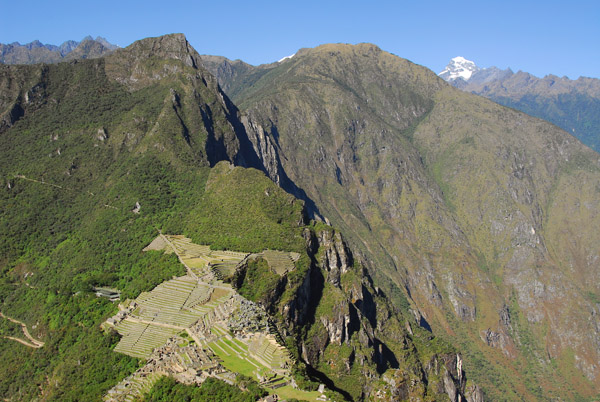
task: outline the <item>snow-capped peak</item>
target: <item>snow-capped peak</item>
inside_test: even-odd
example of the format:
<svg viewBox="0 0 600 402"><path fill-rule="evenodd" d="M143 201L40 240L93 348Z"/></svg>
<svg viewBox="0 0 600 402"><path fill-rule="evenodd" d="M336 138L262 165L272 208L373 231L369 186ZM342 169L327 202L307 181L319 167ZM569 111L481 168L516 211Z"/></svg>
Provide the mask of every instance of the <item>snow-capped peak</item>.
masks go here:
<svg viewBox="0 0 600 402"><path fill-rule="evenodd" d="M476 66L474 62L466 59L463 57L459 56L453 58L443 71L438 74L441 78L447 81L453 81L459 78L461 78L467 81L471 78L472 74L481 69Z"/></svg>

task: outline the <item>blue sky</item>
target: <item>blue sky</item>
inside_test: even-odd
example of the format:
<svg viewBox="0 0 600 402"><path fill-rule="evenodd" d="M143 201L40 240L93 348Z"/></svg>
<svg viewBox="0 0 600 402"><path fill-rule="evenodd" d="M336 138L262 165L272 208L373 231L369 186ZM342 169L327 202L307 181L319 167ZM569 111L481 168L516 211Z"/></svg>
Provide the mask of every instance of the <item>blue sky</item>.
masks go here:
<svg viewBox="0 0 600 402"><path fill-rule="evenodd" d="M59 44L68 39L79 40L87 35L106 37L110 42L125 46L138 39L181 31L201 54L215 54L256 64L271 62L293 53L299 48L334 42L352 43L371 42L388 51L439 72L453 56L463 56L483 67L495 66L527 71L541 77L550 73L575 79L580 76L600 77L600 0L544 1L473 1L469 0L439 1L416 0L378 1L262 1L165 1L109 0L90 4L83 1L14 1L0 0L2 19L0 26L0 43L18 42L25 43L37 39L45 43Z"/></svg>

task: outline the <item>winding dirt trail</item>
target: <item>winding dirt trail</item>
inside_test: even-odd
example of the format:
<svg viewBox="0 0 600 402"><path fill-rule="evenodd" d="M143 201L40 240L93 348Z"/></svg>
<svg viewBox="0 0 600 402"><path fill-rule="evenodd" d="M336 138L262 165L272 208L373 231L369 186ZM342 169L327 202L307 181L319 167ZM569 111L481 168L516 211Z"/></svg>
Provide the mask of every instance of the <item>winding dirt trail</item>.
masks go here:
<svg viewBox="0 0 600 402"><path fill-rule="evenodd" d="M29 178L24 175L15 175L14 177L28 181L46 185L61 189L66 189L62 186L51 183L34 179Z"/></svg>
<svg viewBox="0 0 600 402"><path fill-rule="evenodd" d="M31 343L21 339L9 336L2 336L5 338L17 341L27 346L35 348L39 348L44 347L45 343L34 338L29 332L26 324L20 321L13 318L7 316L0 312L0 317L8 320L16 324L20 325L24 334L31 342Z"/></svg>
<svg viewBox="0 0 600 402"><path fill-rule="evenodd" d="M43 346L29 343L22 339L10 336L2 336L3 338L8 339L19 342L20 343L26 346L33 348L40 348Z"/></svg>

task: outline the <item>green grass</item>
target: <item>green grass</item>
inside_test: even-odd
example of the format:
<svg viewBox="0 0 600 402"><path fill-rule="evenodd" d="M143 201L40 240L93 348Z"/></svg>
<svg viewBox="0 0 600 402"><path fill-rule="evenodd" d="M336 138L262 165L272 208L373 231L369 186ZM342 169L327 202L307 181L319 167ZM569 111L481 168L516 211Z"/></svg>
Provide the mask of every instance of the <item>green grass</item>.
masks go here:
<svg viewBox="0 0 600 402"><path fill-rule="evenodd" d="M220 341L212 342L208 344L218 357L222 360L222 365L229 370L245 375L252 378L256 378L256 372L266 373L270 371L259 363L252 359L246 356L240 356L234 353L225 346L222 345L223 341L221 339ZM224 349L227 353L223 353Z"/></svg>
<svg viewBox="0 0 600 402"><path fill-rule="evenodd" d="M228 163L220 163L212 170L207 182L206 191L195 207L191 209L189 219L186 224L186 233L190 233L194 242L198 244L210 244L213 249L253 252L260 252L268 248L290 251L303 252L302 228L298 224L302 219L303 203L286 193L265 177L263 173L253 169L233 168Z"/></svg>

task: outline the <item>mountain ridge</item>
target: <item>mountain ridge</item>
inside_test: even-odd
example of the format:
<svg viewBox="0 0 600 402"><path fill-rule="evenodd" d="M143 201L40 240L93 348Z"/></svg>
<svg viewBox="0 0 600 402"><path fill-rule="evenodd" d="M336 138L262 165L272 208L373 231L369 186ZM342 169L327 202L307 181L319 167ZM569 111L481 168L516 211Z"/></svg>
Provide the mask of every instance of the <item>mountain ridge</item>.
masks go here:
<svg viewBox="0 0 600 402"><path fill-rule="evenodd" d="M598 167L597 155L554 126L441 84L434 73L368 45L327 45L302 52L268 71L247 88L237 92L234 98L255 129L254 142L269 145L279 153L279 161L267 161L266 165L276 165L314 201L322 215L348 235L351 244L361 250L381 284L383 270L398 287L406 289L414 304L414 313L443 332L460 333L478 345L475 350L463 345L473 355L492 356L498 348L507 359L505 366L512 370L512 360L532 364L528 353L540 353L545 348L552 350L550 359L561 359L563 347L577 349L578 366L592 382L595 377L593 359L582 362L594 352L594 332L587 332L587 317L593 306L582 289L593 283L593 265L580 265L581 273L574 285L568 268L558 268L557 261L573 261L574 255L561 246L557 217L562 215L557 198L574 196L566 178L574 172L595 177ZM553 328L553 337L540 336L536 323L555 319L541 312L558 303L586 303L586 312L575 309L551 310L570 324ZM546 377L513 382L511 387L531 396L557 389L549 387L543 392L530 386ZM574 240L593 256L593 232ZM517 334L517 320L520 333L537 333L531 347ZM528 283L539 283L545 302L538 301ZM560 290L547 287L557 281L565 284ZM486 382L486 393L500 391ZM553 374L551 380L561 382L560 374ZM531 370L540 373L546 362ZM591 393L595 386L590 383L586 387ZM486 194L486 188L493 188L494 194Z"/></svg>
<svg viewBox="0 0 600 402"><path fill-rule="evenodd" d="M99 36L95 39L88 35L79 42L72 40L67 40L57 47L56 45L44 44L37 40L22 45L18 42L14 42L9 44L0 44L0 63L9 64L57 63L61 61L86 58L95 58L109 53L119 47L110 43L104 38Z"/></svg>
<svg viewBox="0 0 600 402"><path fill-rule="evenodd" d="M600 78L579 77L575 80L550 74L540 78L526 72L520 71L514 73L510 68L502 70L495 67L485 68L478 68L468 79L459 77L451 79L449 75L440 76L461 90L483 96L503 105L512 107L555 124L576 137L596 151L600 151L600 122L597 117L600 110ZM446 69L453 69L450 63Z"/></svg>
<svg viewBox="0 0 600 402"><path fill-rule="evenodd" d="M450 86L433 72L368 44L352 45L330 44L299 51L293 58L261 67L198 54L180 33L142 40L102 58L50 65L0 66L0 139L3 155L0 172L7 182L1 189L0 298L3 313L36 327L35 337L45 342L32 366L16 348L0 347L4 364L0 388L6 396L38 396L41 388L49 401L99 395L137 368L136 361L111 353L116 335L98 333L97 323L114 314L114 306L90 293L91 286L115 286L131 299L181 272L181 265L171 257L140 253L160 232L184 234L198 244L209 244L224 250L259 252L267 248L301 254L293 270L280 278L259 263L247 264L239 285L269 311L284 344L299 360L293 379L304 386L315 387L314 379L326 384L339 400L458 399L476 400L594 399L598 394L598 282L597 269L600 169L598 155L556 126Z"/></svg>

